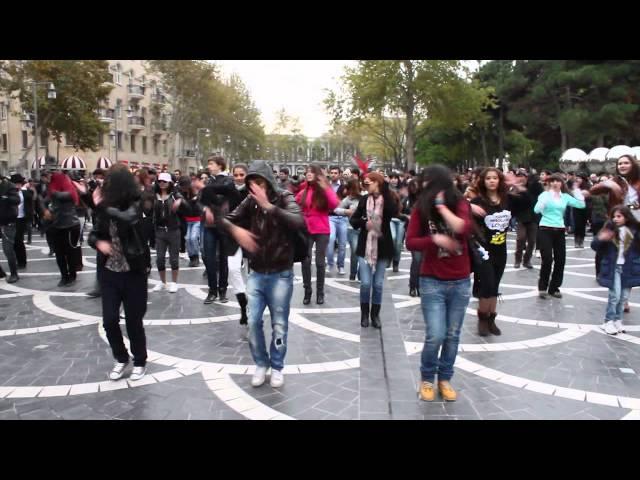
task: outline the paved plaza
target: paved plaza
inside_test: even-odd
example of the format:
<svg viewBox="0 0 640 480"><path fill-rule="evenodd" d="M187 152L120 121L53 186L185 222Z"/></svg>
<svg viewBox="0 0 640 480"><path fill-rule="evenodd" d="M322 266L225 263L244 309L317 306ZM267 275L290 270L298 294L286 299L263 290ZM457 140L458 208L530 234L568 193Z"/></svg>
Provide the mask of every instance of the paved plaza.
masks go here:
<svg viewBox="0 0 640 480"><path fill-rule="evenodd" d="M326 419L640 419L640 292L631 294L631 313L624 315L628 333L611 337L600 331L608 291L598 286L594 279L593 250L573 248L573 238L567 238L567 263L562 291L564 298L543 300L537 297L538 258L534 260L535 270L512 269L513 254L502 282L498 321L503 336L482 338L476 335L475 300L470 304L464 326L453 384L460 396L456 403L420 402L416 394L424 329L419 299L408 297L409 254L404 251L399 274L388 270L381 316L383 329L360 329L358 284L334 273L327 275L324 306L302 305L303 290L299 264L295 267L297 278L292 301L284 388L251 387L250 380L254 369L248 345L238 325L239 307L230 288L228 304L203 305L206 291L203 267L187 268L182 258L178 293L150 293L145 323L149 353L147 377L137 382L107 380L113 361L108 345L97 329L101 314L101 300L86 297L95 277L95 252L84 244L84 268L73 287L56 288L59 279L55 259L47 256L47 243L37 235L28 247L29 262L18 283L11 285L0 279L0 419ZM155 267L148 286L153 289L159 278ZM509 246L514 248L514 237L510 233ZM271 333L266 325L267 340Z"/></svg>

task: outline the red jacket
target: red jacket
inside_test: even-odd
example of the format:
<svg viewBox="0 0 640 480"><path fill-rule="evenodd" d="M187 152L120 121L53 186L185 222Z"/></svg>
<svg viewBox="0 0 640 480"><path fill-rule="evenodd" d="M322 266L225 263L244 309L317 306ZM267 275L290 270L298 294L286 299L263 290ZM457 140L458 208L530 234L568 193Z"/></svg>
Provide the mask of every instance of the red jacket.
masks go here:
<svg viewBox="0 0 640 480"><path fill-rule="evenodd" d="M329 211L335 209L339 204L338 198L331 188L329 187L324 190L327 200L327 210L319 210L312 206L312 199L315 187L309 186L305 201L305 205L301 205L304 194L304 189L300 190L296 196L296 202L301 206L309 234L330 234L329 217Z"/></svg>
<svg viewBox="0 0 640 480"><path fill-rule="evenodd" d="M434 243L426 221L421 216L416 207L412 211L406 238L407 250L423 252L420 268L420 276L434 277L439 280L457 280L468 278L471 272L470 260L468 246L468 238L472 231L472 222L469 203L462 198L458 204L455 214L464 220L465 224L463 232L459 234L455 234L454 238L460 242L462 249L462 254L438 258L439 247Z"/></svg>

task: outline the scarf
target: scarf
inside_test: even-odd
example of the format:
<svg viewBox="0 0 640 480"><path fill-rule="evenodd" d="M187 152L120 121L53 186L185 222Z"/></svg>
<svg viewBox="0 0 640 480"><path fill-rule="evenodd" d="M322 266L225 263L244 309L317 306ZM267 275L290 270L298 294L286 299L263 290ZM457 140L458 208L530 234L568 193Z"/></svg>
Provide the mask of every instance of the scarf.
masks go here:
<svg viewBox="0 0 640 480"><path fill-rule="evenodd" d="M382 223L384 199L382 195L379 195L377 199L372 195L368 195L366 206L368 220L372 222L373 228L368 231L365 252L365 260L373 269L376 265L378 256L378 240L382 235Z"/></svg>

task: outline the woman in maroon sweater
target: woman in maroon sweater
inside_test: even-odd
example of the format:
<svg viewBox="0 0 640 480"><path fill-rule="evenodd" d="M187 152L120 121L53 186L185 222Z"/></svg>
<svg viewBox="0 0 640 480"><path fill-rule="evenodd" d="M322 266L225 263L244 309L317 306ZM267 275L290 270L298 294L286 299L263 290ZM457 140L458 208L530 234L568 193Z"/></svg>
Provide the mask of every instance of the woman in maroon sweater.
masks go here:
<svg viewBox="0 0 640 480"><path fill-rule="evenodd" d="M425 187L418 199L408 227L406 245L409 250L422 252L422 262L420 268L420 295L426 330L425 341L421 358L421 383L419 397L423 400L432 402L435 398L434 379L438 374L438 390L445 401L456 401L457 395L449 382L453 375L453 367L457 354L460 332L471 293L471 284L470 280L471 266L468 247L468 239L473 227L468 203L454 186L450 170L443 166L433 164L424 171Z"/></svg>

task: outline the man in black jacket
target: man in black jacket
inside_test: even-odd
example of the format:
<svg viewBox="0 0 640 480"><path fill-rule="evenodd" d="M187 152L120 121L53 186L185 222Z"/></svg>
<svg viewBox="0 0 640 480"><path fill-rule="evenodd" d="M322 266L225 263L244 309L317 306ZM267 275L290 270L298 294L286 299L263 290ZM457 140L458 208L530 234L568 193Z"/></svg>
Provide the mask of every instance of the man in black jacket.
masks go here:
<svg viewBox="0 0 640 480"><path fill-rule="evenodd" d="M517 237L514 268L520 268L521 263L528 269L532 269L531 259L535 246L538 227L538 219L533 210L539 196L543 191L543 187L536 177L529 178L526 170L521 168L516 173L517 178L521 186L526 187L526 192L522 192L518 200L520 207L515 215L517 222Z"/></svg>
<svg viewBox="0 0 640 480"><path fill-rule="evenodd" d="M18 211L16 223L16 234L14 246L17 262L18 269L22 269L26 268L27 259L26 250L24 243L24 236L27 226L32 220L34 204L33 192L28 188L23 188L26 179L21 175L17 173L11 176L11 182L16 186L21 202L18 207Z"/></svg>
<svg viewBox="0 0 640 480"><path fill-rule="evenodd" d="M204 303L209 305L219 297L221 303L229 302L226 296L228 282L228 268L227 257L224 252L224 246L229 237L223 232L219 231L214 222L215 218L224 216L229 210L229 205L238 194L232 178L225 173L226 165L225 158L218 156L213 156L208 161L208 167L210 178L208 185L201 192L201 203L203 207L202 226L204 230L202 247L203 251L203 259L206 269L208 281L209 291Z"/></svg>
<svg viewBox="0 0 640 480"><path fill-rule="evenodd" d="M10 275L6 282L13 283L17 282L19 278L17 272L17 261L14 246L16 234L16 222L18 214L18 207L21 202L16 186L12 183L7 178L3 177L0 181L0 233L2 236L2 248L9 265ZM7 276L0 266L0 279Z"/></svg>
<svg viewBox="0 0 640 480"><path fill-rule="evenodd" d="M293 290L294 232L305 228L305 223L299 206L290 192L280 190L269 166L263 161L258 160L251 164L246 180L249 196L232 212L224 218L218 218L216 222L220 230L228 231L242 248L250 253L249 264L251 271L247 284L250 350L257 368L251 382L255 388L265 383L267 369L271 368L270 386L277 388L282 386L284 382L282 371L287 348L287 337L290 302ZM263 314L266 307L271 311L272 335L270 353L267 351L263 328Z"/></svg>

